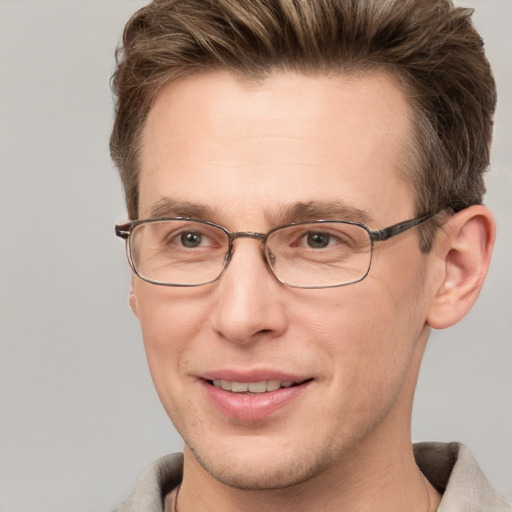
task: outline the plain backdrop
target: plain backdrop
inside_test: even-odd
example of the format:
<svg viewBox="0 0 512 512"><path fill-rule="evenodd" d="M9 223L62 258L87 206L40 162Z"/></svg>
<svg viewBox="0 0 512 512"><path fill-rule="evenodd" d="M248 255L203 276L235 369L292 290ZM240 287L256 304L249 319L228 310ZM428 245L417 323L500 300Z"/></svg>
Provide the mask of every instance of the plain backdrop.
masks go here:
<svg viewBox="0 0 512 512"><path fill-rule="evenodd" d="M83 512L112 510L130 491L141 471L158 457L181 449L182 443L164 413L154 391L146 365L139 328L128 307L129 274L121 241L114 237L113 224L125 219L121 188L109 158L107 144L112 118L112 103L108 80L113 70L113 53L125 21L144 2L132 0L0 0L0 512ZM498 241L488 281L474 310L460 325L447 331L432 333L418 387L413 426L414 440L459 440L469 445L495 488L512 499L512 150L512 77L510 56L512 52L512 2L508 0L474 0L463 3L476 8L475 23L485 38L488 55L493 64L500 94L494 142L492 171L488 176L487 203L495 213L498 226Z"/></svg>

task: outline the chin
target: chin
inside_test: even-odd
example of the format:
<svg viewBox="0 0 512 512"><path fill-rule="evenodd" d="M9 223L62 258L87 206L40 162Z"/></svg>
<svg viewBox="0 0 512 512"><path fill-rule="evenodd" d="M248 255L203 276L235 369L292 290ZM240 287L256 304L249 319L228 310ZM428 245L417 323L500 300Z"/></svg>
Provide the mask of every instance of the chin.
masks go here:
<svg viewBox="0 0 512 512"><path fill-rule="evenodd" d="M247 453L243 456L224 453L215 455L211 453L203 457L193 449L190 449L201 466L207 473L218 481L230 487L243 490L272 490L288 488L308 480L324 471L334 464L335 460L332 454L325 452L315 457L310 450L306 453L296 453L292 456L274 449L272 457L263 451L256 453Z"/></svg>

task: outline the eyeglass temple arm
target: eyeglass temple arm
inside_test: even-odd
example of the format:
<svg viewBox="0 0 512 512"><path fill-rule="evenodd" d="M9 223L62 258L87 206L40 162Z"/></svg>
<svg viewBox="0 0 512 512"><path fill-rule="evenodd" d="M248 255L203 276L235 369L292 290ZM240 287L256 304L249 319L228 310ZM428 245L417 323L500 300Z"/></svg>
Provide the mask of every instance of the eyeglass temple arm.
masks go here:
<svg viewBox="0 0 512 512"><path fill-rule="evenodd" d="M115 228L115 235L126 240L129 237L131 229L131 223L126 223L128 224L116 225Z"/></svg>
<svg viewBox="0 0 512 512"><path fill-rule="evenodd" d="M411 220L401 222L388 227L381 230L370 231L370 237L373 242L386 240L405 231L426 221L434 216L434 214L430 214L425 216Z"/></svg>
<svg viewBox="0 0 512 512"><path fill-rule="evenodd" d="M426 221L434 216L434 214L430 214L416 219L401 222L380 230L369 231L370 237L373 242L386 240L405 231ZM125 223L127 224L115 225L115 235L126 240L129 236L131 231L131 223ZM240 237L248 237L262 240L266 238L265 234L253 232L235 232L230 234L231 241Z"/></svg>

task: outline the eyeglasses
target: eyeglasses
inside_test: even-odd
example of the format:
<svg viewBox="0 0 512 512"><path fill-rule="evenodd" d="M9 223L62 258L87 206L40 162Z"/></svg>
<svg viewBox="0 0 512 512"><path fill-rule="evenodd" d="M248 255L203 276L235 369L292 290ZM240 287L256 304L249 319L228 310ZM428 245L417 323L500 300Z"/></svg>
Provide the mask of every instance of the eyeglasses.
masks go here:
<svg viewBox="0 0 512 512"><path fill-rule="evenodd" d="M219 279L231 261L234 251L234 241L238 238L252 238L263 243L263 254L269 269L282 284L299 288L319 288L336 287L359 282L367 276L370 269L374 244L386 240L430 219L434 215L427 215L418 218L401 222L380 230L372 230L367 226L358 222L321 220L295 223L275 228L266 233L252 232L232 232L221 226L208 221L185 218L168 218L136 220L129 223L115 226L116 235L126 240L126 250L131 269L143 280L156 285L189 287L210 284Z"/></svg>

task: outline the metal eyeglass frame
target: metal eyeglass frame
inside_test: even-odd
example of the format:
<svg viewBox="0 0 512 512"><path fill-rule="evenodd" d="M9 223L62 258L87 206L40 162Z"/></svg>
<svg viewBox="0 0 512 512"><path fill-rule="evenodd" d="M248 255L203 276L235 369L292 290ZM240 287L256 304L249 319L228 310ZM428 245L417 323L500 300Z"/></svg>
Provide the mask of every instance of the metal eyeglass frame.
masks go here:
<svg viewBox="0 0 512 512"><path fill-rule="evenodd" d="M220 225L209 221L183 217L140 219L115 226L115 234L126 241L126 252L130 266L135 274L143 280L149 283L162 286L193 287L211 284L220 278L230 263L233 253L233 241L238 238L252 238L263 242L265 260L269 269L277 280L284 285L297 288L314 289L344 286L362 281L369 273L372 260L374 243L385 241L414 227L432 218L436 214L430 214L400 222L379 230L372 230L365 224L353 221L321 220L299 222L276 227L266 233L248 231L242 232L232 232ZM368 233L370 240L370 258L367 271L361 278L345 283L329 285L300 286L287 283L281 280L275 273L268 259L270 255L266 252L266 241L271 234L285 228L309 224L333 223L332 222L342 223L359 226ZM165 283L152 280L140 275L132 259L130 247L130 236L136 226L163 221L193 221L218 228L226 234L228 239L228 246L223 267L218 276L211 280L206 282L194 284Z"/></svg>

